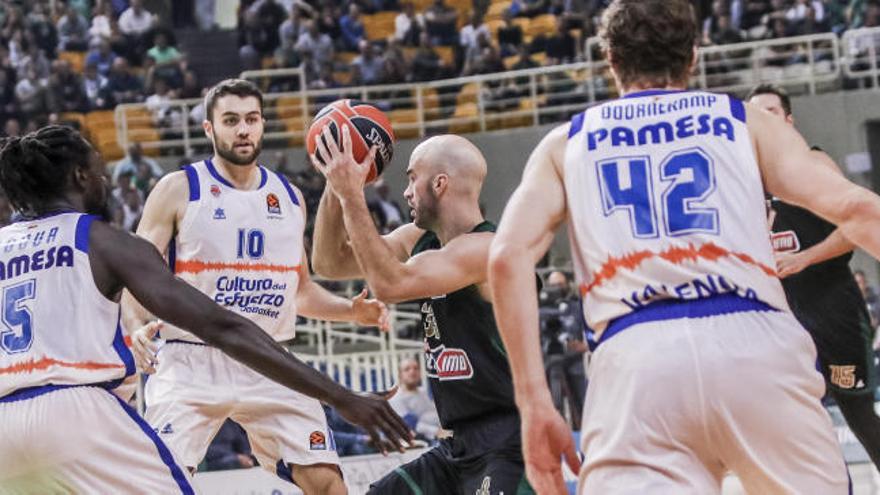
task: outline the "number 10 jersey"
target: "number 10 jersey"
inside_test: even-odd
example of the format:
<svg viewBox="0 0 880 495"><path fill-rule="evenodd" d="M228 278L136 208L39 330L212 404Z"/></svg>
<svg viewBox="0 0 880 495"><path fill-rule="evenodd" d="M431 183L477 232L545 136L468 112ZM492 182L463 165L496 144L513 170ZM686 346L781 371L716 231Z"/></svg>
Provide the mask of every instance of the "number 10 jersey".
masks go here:
<svg viewBox="0 0 880 495"><path fill-rule="evenodd" d="M564 160L564 178L569 216L569 231L573 260L591 340L599 341L610 322L661 300L696 300L726 294L757 300L780 310L788 307L777 276L768 232L762 180L747 126L744 103L731 97L703 92L654 90L637 93L589 109L572 119Z"/></svg>

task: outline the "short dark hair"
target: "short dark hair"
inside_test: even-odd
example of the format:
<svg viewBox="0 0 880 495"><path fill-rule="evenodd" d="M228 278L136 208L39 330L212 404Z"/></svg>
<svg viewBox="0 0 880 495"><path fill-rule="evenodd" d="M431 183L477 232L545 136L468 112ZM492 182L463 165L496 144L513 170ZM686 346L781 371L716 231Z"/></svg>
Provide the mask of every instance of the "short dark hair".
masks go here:
<svg viewBox="0 0 880 495"><path fill-rule="evenodd" d="M78 131L66 126L50 125L21 137L14 137L4 140L0 149L0 185L14 208L22 212L39 212L41 206L64 195L71 173L77 167L88 167L90 155L94 150Z"/></svg>
<svg viewBox="0 0 880 495"><path fill-rule="evenodd" d="M791 100L786 90L779 86L773 84L765 83L766 84L761 84L752 89L746 98L747 101L756 96L764 94L769 94L776 95L779 99L786 116L791 115L792 111Z"/></svg>
<svg viewBox="0 0 880 495"><path fill-rule="evenodd" d="M210 89L205 97L205 107L207 119L213 122L213 111L217 101L223 96L234 95L241 97L253 97L258 98L261 114L263 110L263 97L262 93L256 85L249 81L241 79L227 79L220 82Z"/></svg>
<svg viewBox="0 0 880 495"><path fill-rule="evenodd" d="M622 85L627 86L641 80L653 86L665 86L672 83L687 82L697 40L697 27L692 6L687 0L614 0L602 15L599 32L602 49L613 62L614 69Z"/></svg>

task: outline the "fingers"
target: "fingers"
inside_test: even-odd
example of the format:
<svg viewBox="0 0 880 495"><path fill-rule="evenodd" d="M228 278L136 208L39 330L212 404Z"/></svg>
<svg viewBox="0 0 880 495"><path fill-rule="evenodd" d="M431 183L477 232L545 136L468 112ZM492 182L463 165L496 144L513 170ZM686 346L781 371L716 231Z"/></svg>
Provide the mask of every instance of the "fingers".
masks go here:
<svg viewBox="0 0 880 495"><path fill-rule="evenodd" d="M353 301L359 301L357 302L364 300L367 296L368 292L366 288L364 288L360 293L353 298Z"/></svg>
<svg viewBox="0 0 880 495"><path fill-rule="evenodd" d="M391 407L387 402L384 402L384 407L383 411L390 425L405 443L409 443L413 439L413 435L408 426L404 421Z"/></svg>
<svg viewBox="0 0 880 495"><path fill-rule="evenodd" d="M351 140L350 127L346 124L342 124L342 141L343 153L348 157L353 157L353 153L352 149Z"/></svg>
<svg viewBox="0 0 880 495"><path fill-rule="evenodd" d="M393 449L401 452L405 452L404 445L409 445L411 438L411 434L408 427L395 413L386 402L378 417L378 424Z"/></svg>
<svg viewBox="0 0 880 495"><path fill-rule="evenodd" d="M323 128L322 133L324 140L326 146L329 154L324 157L331 160L340 154L340 151L335 139L333 138L331 130L329 125Z"/></svg>
<svg viewBox="0 0 880 495"><path fill-rule="evenodd" d="M395 384L393 387L388 390L385 391L382 395L385 400L389 400L396 394L399 389L399 385Z"/></svg>
<svg viewBox="0 0 880 495"><path fill-rule="evenodd" d="M579 473L581 465L580 457L578 456L573 439L569 434L568 440L564 446L563 453L565 461L571 471L576 475Z"/></svg>
<svg viewBox="0 0 880 495"><path fill-rule="evenodd" d="M391 330L391 326L390 313L388 310L386 305L382 304L378 327L382 332L387 333Z"/></svg>
<svg viewBox="0 0 880 495"><path fill-rule="evenodd" d="M155 366L158 362L157 354L158 350L158 345L152 341L152 340L163 325L157 321L149 324L137 331L132 336L132 350L139 368L145 373L150 374L155 373Z"/></svg>
<svg viewBox="0 0 880 495"><path fill-rule="evenodd" d="M360 163L359 166L368 168L374 163L378 150L378 146L374 145L370 149L368 153L363 162Z"/></svg>

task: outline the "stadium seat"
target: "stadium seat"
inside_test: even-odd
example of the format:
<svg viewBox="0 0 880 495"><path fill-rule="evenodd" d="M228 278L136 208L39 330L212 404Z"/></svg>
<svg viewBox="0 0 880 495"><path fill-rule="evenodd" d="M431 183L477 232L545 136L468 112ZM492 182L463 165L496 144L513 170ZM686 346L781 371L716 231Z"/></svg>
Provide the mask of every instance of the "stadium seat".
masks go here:
<svg viewBox="0 0 880 495"><path fill-rule="evenodd" d="M464 103L456 106L455 112L452 117L455 120L449 124L449 132L457 134L477 132L480 128L479 119L479 113L476 103Z"/></svg>
<svg viewBox="0 0 880 495"><path fill-rule="evenodd" d="M124 156L124 152L117 142L116 128L110 128L108 129L104 129L92 135L92 141L105 160L116 160L120 159Z"/></svg>
<svg viewBox="0 0 880 495"><path fill-rule="evenodd" d="M388 112L389 119L391 120L394 133L397 139L416 138L419 136L419 129L417 125L418 121L418 112L414 109L401 109Z"/></svg>
<svg viewBox="0 0 880 495"><path fill-rule="evenodd" d="M453 47L447 46L437 46L433 48L440 58L448 67L454 66L454 52Z"/></svg>
<svg viewBox="0 0 880 495"><path fill-rule="evenodd" d="M393 35L395 31L395 18L398 12L381 12L371 15L364 15L362 18L367 40L384 40Z"/></svg>
<svg viewBox="0 0 880 495"><path fill-rule="evenodd" d="M556 29L556 16L549 14L544 14L531 19L528 25L524 30L524 35L534 37L542 35L549 35L555 33Z"/></svg>
<svg viewBox="0 0 880 495"><path fill-rule="evenodd" d="M490 4L485 15L485 21L488 22L493 21L502 20L504 12L510 8L512 2L508 0L501 0L503 1L494 2Z"/></svg>
<svg viewBox="0 0 880 495"><path fill-rule="evenodd" d="M424 118L427 120L431 120L438 119L440 115L440 103L438 94L436 88L422 88L422 94Z"/></svg>
<svg viewBox="0 0 880 495"><path fill-rule="evenodd" d="M337 64L346 65L346 66L350 65L353 61L359 54L356 52L337 52L335 56L335 61Z"/></svg>
<svg viewBox="0 0 880 495"><path fill-rule="evenodd" d="M471 82L464 85L458 94L456 98L456 106L461 106L467 103L472 103L476 104L477 100L477 95L479 91L479 84L475 82Z"/></svg>
<svg viewBox="0 0 880 495"><path fill-rule="evenodd" d="M58 59L66 61L70 63L72 71L76 73L82 73L85 63L85 53L83 52L63 51L58 53Z"/></svg>
<svg viewBox="0 0 880 495"><path fill-rule="evenodd" d="M506 70L511 70L513 66L519 62L521 57L518 55L514 55L503 58L502 62Z"/></svg>
<svg viewBox="0 0 880 495"><path fill-rule="evenodd" d="M499 19L493 19L495 20L486 21L487 28L489 29L493 41L497 42L498 34L498 30L505 25L503 20Z"/></svg>
<svg viewBox="0 0 880 495"><path fill-rule="evenodd" d="M277 99L275 104L278 118L283 120L294 117L301 118L303 114L302 99L299 97L284 96Z"/></svg>
<svg viewBox="0 0 880 495"><path fill-rule="evenodd" d="M285 130L294 134L289 141L290 146L303 146L306 126L302 116L297 116L283 119Z"/></svg>

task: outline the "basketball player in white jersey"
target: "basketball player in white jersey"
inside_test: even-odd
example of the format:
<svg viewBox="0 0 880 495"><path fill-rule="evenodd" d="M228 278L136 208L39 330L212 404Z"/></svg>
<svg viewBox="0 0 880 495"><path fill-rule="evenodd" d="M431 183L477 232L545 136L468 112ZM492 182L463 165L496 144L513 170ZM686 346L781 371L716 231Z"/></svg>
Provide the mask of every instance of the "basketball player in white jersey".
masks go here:
<svg viewBox="0 0 880 495"><path fill-rule="evenodd" d="M297 314L326 320L354 321L362 325L384 325L385 306L361 295L351 301L334 295L311 280L302 237L306 220L305 202L299 192L280 174L270 172L257 164L263 133L262 95L251 82L227 79L210 90L205 99L207 119L203 126L215 149L214 157L188 166L163 178L149 197L137 233L165 251L175 273L220 304L252 320L278 342L293 338ZM167 324L160 331L166 342L157 356L147 343L158 327L155 323L137 330L132 343L144 360L159 362L145 389L146 418L187 467L193 469L201 462L213 437L228 417L238 422L247 432L255 455L262 466L299 485L306 494L338 494L346 491L338 466L339 461L322 406L318 399L289 391L239 365L188 332ZM133 328L146 322L135 304L128 306Z"/></svg>
<svg viewBox="0 0 880 495"><path fill-rule="evenodd" d="M165 320L190 330L209 344L282 385L316 397L337 407L346 418L399 439L408 435L406 427L382 398L352 393L289 354L254 323L213 303L202 293L172 275L156 249L146 241L103 223L107 206L102 160L76 130L52 125L25 136L4 141L0 153L0 185L22 219L0 230L0 287L2 294L0 347L0 495L73 493L92 494L140 493L163 494L194 494L188 473L154 431L137 413L109 391L135 372L134 359L123 341L118 300L125 287L151 311Z"/></svg>
<svg viewBox="0 0 880 495"><path fill-rule="evenodd" d="M565 493L559 456L578 469L571 433L554 407L546 383L539 342L537 300L532 280L534 264L546 250L558 226L567 223L593 353L581 435L584 460L579 470L579 493L642 494L646 493L717 494L726 471L736 472L748 493L845 494L849 486L846 468L828 416L819 403L825 387L815 367L816 352L809 335L792 316L776 273L765 217L763 189L794 204L801 205L837 224L851 240L880 258L880 198L828 169L790 125L727 95L685 91L694 62L696 25L687 0L614 0L602 16L600 36L622 98L589 109L548 134L530 156L522 182L508 204L491 250L489 271L495 310L510 360L522 422L527 475L540 494Z"/></svg>

